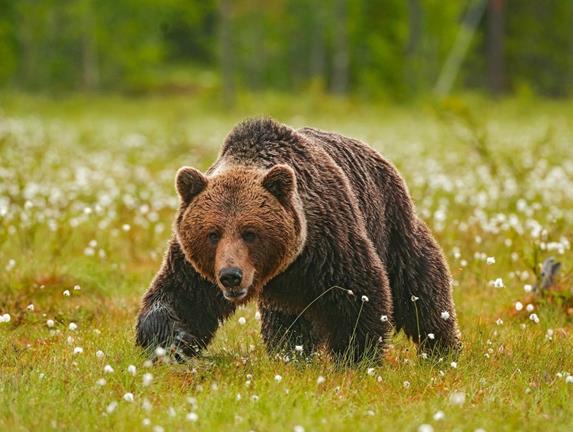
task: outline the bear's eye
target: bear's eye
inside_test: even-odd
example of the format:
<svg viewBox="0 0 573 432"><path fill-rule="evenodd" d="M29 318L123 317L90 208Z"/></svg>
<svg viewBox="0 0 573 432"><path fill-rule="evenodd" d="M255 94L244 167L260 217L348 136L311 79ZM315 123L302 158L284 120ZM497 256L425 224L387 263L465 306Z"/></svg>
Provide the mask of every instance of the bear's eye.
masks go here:
<svg viewBox="0 0 573 432"><path fill-rule="evenodd" d="M257 236L255 232L251 230L246 230L242 233L242 237L244 241L248 243L252 242L256 240Z"/></svg>
<svg viewBox="0 0 573 432"><path fill-rule="evenodd" d="M213 231L208 234L208 238L209 240L212 244L216 244L220 238L220 234L217 232Z"/></svg>

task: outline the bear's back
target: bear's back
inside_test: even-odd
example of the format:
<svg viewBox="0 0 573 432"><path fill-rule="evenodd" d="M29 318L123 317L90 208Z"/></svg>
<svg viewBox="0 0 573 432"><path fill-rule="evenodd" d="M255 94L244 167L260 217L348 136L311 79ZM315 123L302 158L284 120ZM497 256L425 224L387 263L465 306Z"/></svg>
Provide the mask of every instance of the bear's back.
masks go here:
<svg viewBox="0 0 573 432"><path fill-rule="evenodd" d="M368 233L382 259L386 258L388 239L395 227L389 225L397 219L391 215L403 212L410 215L413 211L413 205L405 184L397 169L379 153L364 142L335 133L323 131L313 128L304 128L296 131L317 144L331 157L344 173L348 179L358 204L359 209L364 218Z"/></svg>
<svg viewBox="0 0 573 432"><path fill-rule="evenodd" d="M278 163L288 163L305 157L307 150L304 142L301 142L300 138L295 130L285 125L279 123L269 118L257 118L243 121L233 128L226 138L219 158L241 165L256 166L263 168L269 168Z"/></svg>

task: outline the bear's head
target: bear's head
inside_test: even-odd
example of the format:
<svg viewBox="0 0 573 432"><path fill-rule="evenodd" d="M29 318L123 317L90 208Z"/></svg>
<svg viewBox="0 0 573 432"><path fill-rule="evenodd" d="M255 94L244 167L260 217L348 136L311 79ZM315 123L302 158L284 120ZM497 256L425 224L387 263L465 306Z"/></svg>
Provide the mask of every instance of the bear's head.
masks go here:
<svg viewBox="0 0 573 432"><path fill-rule="evenodd" d="M201 275L218 286L228 300L237 303L244 302L260 293L266 283L289 266L303 248L306 235L306 225L301 203L297 190L296 178L293 169L286 165L276 165L267 170L249 167L232 167L206 176L194 168L184 167L179 170L176 177L176 186L181 202L180 211L175 224L176 236L186 258Z"/></svg>

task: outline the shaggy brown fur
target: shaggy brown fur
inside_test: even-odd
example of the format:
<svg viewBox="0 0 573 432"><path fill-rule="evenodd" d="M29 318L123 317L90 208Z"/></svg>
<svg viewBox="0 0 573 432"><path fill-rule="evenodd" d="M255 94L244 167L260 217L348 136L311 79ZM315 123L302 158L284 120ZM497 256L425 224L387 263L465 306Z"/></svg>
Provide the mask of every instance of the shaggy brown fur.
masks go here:
<svg viewBox="0 0 573 432"><path fill-rule="evenodd" d="M261 313L263 338L270 351L291 349L300 344L308 355L323 344L335 357L358 361L368 352L381 352L392 330L403 330L427 355L459 350L460 344L448 269L441 251L425 224L417 217L405 183L393 165L364 143L336 134L309 128L295 130L268 119L244 121L230 132L218 159L205 175L192 168L181 168L176 180L181 206L174 228L174 236L161 269L145 295L137 326L137 343L143 347L174 346L187 355L194 355L208 344L220 323L233 312L236 304L256 298ZM228 273L234 271L240 276L229 284Z"/></svg>

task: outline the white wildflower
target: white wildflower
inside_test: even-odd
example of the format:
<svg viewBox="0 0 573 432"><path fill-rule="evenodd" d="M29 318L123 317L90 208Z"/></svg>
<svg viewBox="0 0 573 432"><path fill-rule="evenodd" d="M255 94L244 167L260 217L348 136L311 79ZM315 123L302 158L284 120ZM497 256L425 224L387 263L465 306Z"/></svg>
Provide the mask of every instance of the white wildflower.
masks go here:
<svg viewBox="0 0 573 432"><path fill-rule="evenodd" d="M149 399L145 398L144 398L142 402L142 407L145 411L149 412L152 410L153 406Z"/></svg>
<svg viewBox="0 0 573 432"><path fill-rule="evenodd" d="M515 310L517 311L521 311L523 308L523 304L521 302L517 301L515 304Z"/></svg>
<svg viewBox="0 0 573 432"><path fill-rule="evenodd" d="M462 406L465 402L465 397L466 397L464 392L455 392L450 395L450 396L449 400L452 405L457 405Z"/></svg>
<svg viewBox="0 0 573 432"><path fill-rule="evenodd" d="M152 383L153 379L153 375L150 373L145 373L142 378L144 387L145 386L149 386Z"/></svg>
<svg viewBox="0 0 573 432"><path fill-rule="evenodd" d="M136 366L132 365L129 365L127 369L127 372L133 376L135 376L137 371Z"/></svg>
<svg viewBox="0 0 573 432"><path fill-rule="evenodd" d="M441 318L444 320L448 320L450 317L450 313L447 311L443 311L441 314Z"/></svg>
<svg viewBox="0 0 573 432"><path fill-rule="evenodd" d="M114 412L118 405L119 404L115 401L112 401L106 408L107 413L110 414Z"/></svg>
<svg viewBox="0 0 573 432"><path fill-rule="evenodd" d="M113 373L114 371L114 370L111 365L107 364L104 367L104 373Z"/></svg>
<svg viewBox="0 0 573 432"><path fill-rule="evenodd" d="M199 416L194 412L190 412L186 415L186 419L191 422L196 422L199 418Z"/></svg>
<svg viewBox="0 0 573 432"><path fill-rule="evenodd" d="M68 325L69 330L73 331L77 330L78 327L76 323L72 322Z"/></svg>
<svg viewBox="0 0 573 432"><path fill-rule="evenodd" d="M496 263L496 261L495 257L491 256L492 257L487 257L486 262L487 265L492 265Z"/></svg>
<svg viewBox="0 0 573 432"><path fill-rule="evenodd" d="M129 392L123 395L123 399L127 402L134 402L134 397L133 393Z"/></svg>
<svg viewBox="0 0 573 432"><path fill-rule="evenodd" d="M241 325L245 325L246 323L246 318L244 317L239 317L238 322Z"/></svg>

